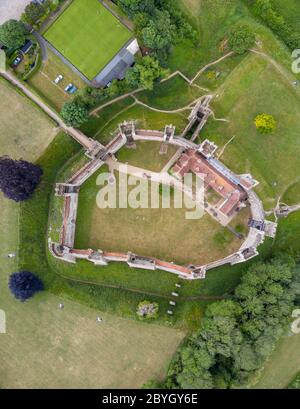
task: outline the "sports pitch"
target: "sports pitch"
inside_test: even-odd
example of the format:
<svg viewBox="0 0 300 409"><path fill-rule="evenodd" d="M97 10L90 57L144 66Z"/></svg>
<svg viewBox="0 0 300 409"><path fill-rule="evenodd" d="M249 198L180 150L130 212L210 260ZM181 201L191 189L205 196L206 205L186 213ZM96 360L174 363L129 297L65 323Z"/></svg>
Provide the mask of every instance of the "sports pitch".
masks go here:
<svg viewBox="0 0 300 409"><path fill-rule="evenodd" d="M116 54L132 36L132 33L112 14L97 0L75 0L52 25L45 34L44 37L66 58L90 80L94 78Z"/></svg>

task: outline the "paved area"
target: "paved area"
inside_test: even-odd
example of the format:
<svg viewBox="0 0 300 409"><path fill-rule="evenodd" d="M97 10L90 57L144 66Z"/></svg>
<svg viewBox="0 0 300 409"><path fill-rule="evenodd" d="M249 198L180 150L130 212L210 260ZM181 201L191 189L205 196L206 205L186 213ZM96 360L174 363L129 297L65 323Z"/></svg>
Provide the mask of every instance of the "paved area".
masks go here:
<svg viewBox="0 0 300 409"><path fill-rule="evenodd" d="M19 19L25 8L27 4L28 4L32 1L30 0L0 0L0 24L2 24L6 21L10 19Z"/></svg>

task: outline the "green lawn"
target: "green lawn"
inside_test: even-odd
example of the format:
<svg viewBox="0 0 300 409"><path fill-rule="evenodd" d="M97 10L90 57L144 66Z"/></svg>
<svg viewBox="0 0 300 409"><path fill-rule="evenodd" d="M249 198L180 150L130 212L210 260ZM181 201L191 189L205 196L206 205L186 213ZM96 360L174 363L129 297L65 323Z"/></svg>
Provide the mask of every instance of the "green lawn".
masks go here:
<svg viewBox="0 0 300 409"><path fill-rule="evenodd" d="M0 334L0 388L138 388L151 377L163 378L169 361L185 334L181 331L161 326L144 324L131 320L117 317L98 310L92 309L71 301L62 296L56 296L47 291L40 294L24 304L14 300L8 289L7 282L9 274L18 269L18 259L7 259L8 252L17 251L18 239L18 222L19 206L5 199L0 194L0 204L1 208L0 221L1 256L0 275L1 294L0 307L6 312L7 334ZM99 315L103 317L103 323L98 325L95 318ZM42 268L32 264L34 271L41 273ZM62 312L57 305L62 302L66 305ZM12 150L6 152L12 154Z"/></svg>
<svg viewBox="0 0 300 409"><path fill-rule="evenodd" d="M273 353L268 360L263 369L257 382L253 387L257 389L285 389L298 373L300 368L300 356L299 352L300 346L300 335L294 335L290 334L283 337L278 343Z"/></svg>
<svg viewBox="0 0 300 409"><path fill-rule="evenodd" d="M164 110L172 110L185 107L194 101L202 96L205 92L196 87L191 87L183 78L177 75L172 78L162 83L155 84L153 91L144 91L137 94L136 97L143 102L151 106L152 107ZM173 96L176 95L176 98Z"/></svg>
<svg viewBox="0 0 300 409"><path fill-rule="evenodd" d="M250 172L260 182L257 191L263 200L266 208L271 208L275 203L279 195L283 195L290 186L298 180L298 176L300 164L300 116L299 112L300 96L298 90L293 87L290 80L281 74L265 59L260 56L251 54L236 68L218 90L217 95L213 102L213 108L218 118L226 118L229 122L217 122L211 119L205 128L202 136L214 140L221 148L232 138L231 142L227 146L221 159L232 169L237 173L245 173ZM257 132L254 123L255 116L260 113L268 113L274 116L277 122L277 129L273 134L263 135ZM290 193L289 201L294 202ZM295 197L296 204L299 197Z"/></svg>
<svg viewBox="0 0 300 409"><path fill-rule="evenodd" d="M126 99L104 108L98 112L98 116L91 116L88 122L82 126L82 130L89 136L99 140L102 143L106 144L112 137L115 133L118 125L124 121L135 121L138 128L145 129L164 130L166 124L173 124L176 128L176 134L179 134L185 127L187 123L187 118L189 111L177 113L165 113L157 112L136 104L132 105L134 101L130 98L126 98Z"/></svg>
<svg viewBox="0 0 300 409"><path fill-rule="evenodd" d="M125 145L117 154L117 159L121 162L130 164L130 165L146 169L155 172L160 172L163 168L168 162L176 153L178 149L172 145L168 145L166 153L162 154L160 153L160 149L162 144L154 141L140 141L136 143L136 149L129 148Z"/></svg>
<svg viewBox="0 0 300 409"><path fill-rule="evenodd" d="M93 175L82 187L79 196L79 205L77 223L77 231L75 247L100 249L108 251L119 251L123 252L132 251L140 255L156 257L168 261L174 261L175 263L201 265L219 259L232 253L240 247L243 242L215 221L207 214L197 220L186 220L187 208L175 209L171 200L171 208L163 209L160 203L159 209L147 208L134 209L129 207L125 209L99 209L96 203L96 199L99 188L96 183L97 175ZM215 246L215 235L221 236L223 246ZM243 222L246 226L249 216L249 212L245 212ZM115 172L118 187L119 173ZM129 195L133 187L128 189Z"/></svg>
<svg viewBox="0 0 300 409"><path fill-rule="evenodd" d="M83 88L86 85L84 81L66 65L62 62L60 58L53 53L50 49L47 49L47 60L42 62L41 68L27 81L29 85L37 91L52 107L58 111L60 111L64 103L72 100L73 96L63 90L67 84L72 83L79 89ZM59 74L63 75L63 80L58 84L52 83Z"/></svg>
<svg viewBox="0 0 300 409"><path fill-rule="evenodd" d="M1 78L0 81L0 134L1 138L0 151L0 156L10 153L13 157L18 159L21 157L25 159L32 158L37 159L40 153L51 141L55 136L57 132L55 124L24 96L19 94L13 87ZM11 110L6 108L11 106Z"/></svg>
<svg viewBox="0 0 300 409"><path fill-rule="evenodd" d="M118 317L98 310L104 303L98 306L89 301L91 289L81 288L72 287L56 276L45 261L45 235L49 199L47 195L52 189L49 178L57 173L54 165L51 174L45 161L40 160L45 173L37 194L23 206L20 217L20 205L6 199L0 193L0 238L1 242L0 255L0 285L1 289L0 308L6 312L7 334L0 334L0 388L139 388L150 377L164 378L169 360L186 333L163 326L143 324L133 320ZM10 273L22 268L26 268L39 274L45 283L48 291L39 294L31 300L23 304L15 300L9 292L7 284ZM77 146L70 138L60 134L54 143L56 149L47 155L48 166L61 160L63 153L70 156L77 151ZM28 160L36 159L44 148L44 142L39 144L43 138L43 133L33 133L27 141L27 149L23 156ZM17 158L23 154L23 146L19 144L7 144L5 135L3 132L0 136L1 145L5 146L5 153ZM106 298L106 302L111 302L112 298L117 299L128 308L128 296L117 289L114 295L109 291L98 295L99 299ZM18 107L27 109L25 98L17 94L15 102ZM70 291L76 301L96 306L96 310L70 300ZM134 309L138 300L145 298L141 295L131 301L130 308ZM12 260L6 257L9 252L15 252L18 256ZM95 318L100 315L104 318L103 324L98 325ZM13 122L7 125L6 132L12 133ZM62 302L66 305L62 312L57 305ZM16 109L15 114L16 120L19 115Z"/></svg>
<svg viewBox="0 0 300 409"><path fill-rule="evenodd" d="M53 24L44 35L47 40L90 80L94 78L126 43L132 37L132 33L111 13L97 0L74 0L70 6L63 13Z"/></svg>

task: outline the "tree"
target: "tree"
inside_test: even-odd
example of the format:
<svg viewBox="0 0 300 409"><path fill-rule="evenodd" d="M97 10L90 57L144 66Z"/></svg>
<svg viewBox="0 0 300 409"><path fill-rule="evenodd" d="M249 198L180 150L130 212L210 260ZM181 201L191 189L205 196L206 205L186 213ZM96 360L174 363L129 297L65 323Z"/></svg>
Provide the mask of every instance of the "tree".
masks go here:
<svg viewBox="0 0 300 409"><path fill-rule="evenodd" d="M4 194L7 197L17 202L23 201L29 198L39 183L43 172L41 168L37 165L28 162L23 160L14 160L5 155L0 158L0 189Z"/></svg>
<svg viewBox="0 0 300 409"><path fill-rule="evenodd" d="M137 309L137 314L140 319L144 319L157 318L159 307L159 306L157 303L148 301L143 301L139 303Z"/></svg>
<svg viewBox="0 0 300 409"><path fill-rule="evenodd" d="M36 2L32 2L28 4L25 8L25 10L21 17L22 21L31 25L32 25L38 21L45 13L48 6L49 6L49 2L47 1L42 4Z"/></svg>
<svg viewBox="0 0 300 409"><path fill-rule="evenodd" d="M145 89L152 90L153 88L154 81L166 75L168 71L162 68L159 64L158 60L150 56L146 56L146 57L138 59L134 67L129 70L126 75L126 81L130 87L141 87Z"/></svg>
<svg viewBox="0 0 300 409"><path fill-rule="evenodd" d="M228 45L231 50L238 54L242 54L249 50L255 43L255 34L252 32L250 27L246 25L240 25L235 27L230 31L228 39Z"/></svg>
<svg viewBox="0 0 300 409"><path fill-rule="evenodd" d="M24 43L25 41L26 29L23 23L16 20L9 20L0 26L0 42L1 42L8 48L16 48L21 47Z"/></svg>
<svg viewBox="0 0 300 409"><path fill-rule="evenodd" d="M88 112L88 111L85 105L79 101L72 101L74 102L69 102L65 103L61 111L61 115L67 125L75 127L79 127L79 126L87 121L89 117Z"/></svg>
<svg viewBox="0 0 300 409"><path fill-rule="evenodd" d="M118 0L118 5L128 16L132 18L133 17L138 13L143 12L149 13L149 14L155 10L155 7L154 0Z"/></svg>
<svg viewBox="0 0 300 409"><path fill-rule="evenodd" d="M258 263L250 267L248 271L242 278L232 300L225 300L209 305L201 322L201 327L178 352L172 361L168 373L168 377L165 383L165 388L210 388L219 387L226 388L245 383L262 365L274 348L276 342L282 334L289 319L295 298L300 291L300 272L294 268L295 264L291 257L281 257L266 263Z"/></svg>
<svg viewBox="0 0 300 409"><path fill-rule="evenodd" d="M259 114L255 119L255 125L259 132L265 134L273 132L276 128L276 121L272 115L266 114Z"/></svg>
<svg viewBox="0 0 300 409"><path fill-rule="evenodd" d="M42 281L34 274L30 272L26 271L22 271L18 272L12 273L9 279L9 286L10 290L16 299L21 300L19 301L24 302L28 299L34 296L35 293L44 290L44 286Z"/></svg>
<svg viewBox="0 0 300 409"><path fill-rule="evenodd" d="M142 31L142 39L145 46L155 50L170 47L172 41L175 36L176 30L175 26L172 23L168 11L163 11L157 10L155 13L154 18L150 20L147 25Z"/></svg>

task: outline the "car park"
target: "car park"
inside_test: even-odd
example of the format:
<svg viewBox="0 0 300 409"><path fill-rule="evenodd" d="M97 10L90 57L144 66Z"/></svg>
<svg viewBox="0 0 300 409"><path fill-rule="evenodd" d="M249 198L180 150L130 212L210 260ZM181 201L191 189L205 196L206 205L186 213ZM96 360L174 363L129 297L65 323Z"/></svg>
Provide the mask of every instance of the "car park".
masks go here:
<svg viewBox="0 0 300 409"><path fill-rule="evenodd" d="M73 85L73 86L69 91L70 94L74 94L78 89L77 87Z"/></svg>
<svg viewBox="0 0 300 409"><path fill-rule="evenodd" d="M74 84L70 83L65 87L64 91L65 89L65 92L70 92L71 88L72 90L73 85Z"/></svg>
<svg viewBox="0 0 300 409"><path fill-rule="evenodd" d="M55 82L53 83L57 85L58 84L62 81L64 77L60 74L60 76L59 74L53 82Z"/></svg>

